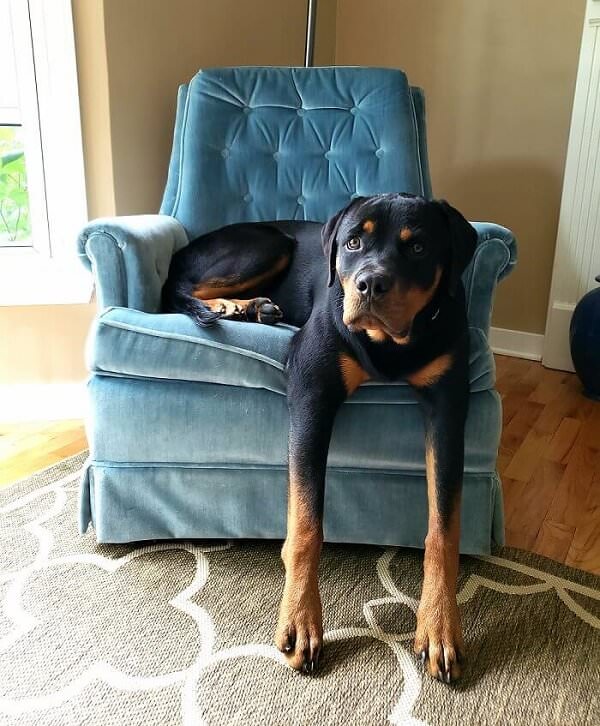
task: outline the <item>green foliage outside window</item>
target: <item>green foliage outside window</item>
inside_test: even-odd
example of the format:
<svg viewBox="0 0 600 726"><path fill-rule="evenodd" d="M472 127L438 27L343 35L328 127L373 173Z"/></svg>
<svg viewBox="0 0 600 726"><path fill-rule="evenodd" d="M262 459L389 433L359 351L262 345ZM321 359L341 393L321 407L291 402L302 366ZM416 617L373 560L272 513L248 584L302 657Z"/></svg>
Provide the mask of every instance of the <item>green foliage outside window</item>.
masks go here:
<svg viewBox="0 0 600 726"><path fill-rule="evenodd" d="M24 153L19 135L19 128L12 126L0 126L0 244L18 243L28 239L31 235L29 212L29 200L27 188L27 178Z"/></svg>

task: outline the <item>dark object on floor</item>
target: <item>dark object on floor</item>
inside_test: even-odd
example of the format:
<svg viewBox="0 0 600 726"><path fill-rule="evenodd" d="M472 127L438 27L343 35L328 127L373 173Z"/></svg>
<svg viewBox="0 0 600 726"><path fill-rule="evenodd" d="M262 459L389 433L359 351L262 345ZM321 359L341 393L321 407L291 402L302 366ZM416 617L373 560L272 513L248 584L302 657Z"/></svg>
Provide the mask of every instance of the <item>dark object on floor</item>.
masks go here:
<svg viewBox="0 0 600 726"><path fill-rule="evenodd" d="M600 401L600 287L587 293L578 303L573 314L570 326L570 344L572 360L576 371L584 387L585 396ZM600 274L595 278L600 284Z"/></svg>

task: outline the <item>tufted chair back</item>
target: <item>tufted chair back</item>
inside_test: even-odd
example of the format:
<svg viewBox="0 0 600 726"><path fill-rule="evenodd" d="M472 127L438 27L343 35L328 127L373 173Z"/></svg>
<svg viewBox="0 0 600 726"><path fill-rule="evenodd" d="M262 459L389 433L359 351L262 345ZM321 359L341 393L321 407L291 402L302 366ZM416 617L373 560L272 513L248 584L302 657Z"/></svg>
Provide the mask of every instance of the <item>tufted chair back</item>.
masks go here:
<svg viewBox="0 0 600 726"><path fill-rule="evenodd" d="M172 215L182 223L190 239L231 222L288 219L324 221L356 196L398 190L431 196L426 146L424 100L421 90L409 86L404 72L391 69L348 67L299 68L291 67L242 67L209 69L199 72L188 85L180 86L173 148L161 213Z"/></svg>

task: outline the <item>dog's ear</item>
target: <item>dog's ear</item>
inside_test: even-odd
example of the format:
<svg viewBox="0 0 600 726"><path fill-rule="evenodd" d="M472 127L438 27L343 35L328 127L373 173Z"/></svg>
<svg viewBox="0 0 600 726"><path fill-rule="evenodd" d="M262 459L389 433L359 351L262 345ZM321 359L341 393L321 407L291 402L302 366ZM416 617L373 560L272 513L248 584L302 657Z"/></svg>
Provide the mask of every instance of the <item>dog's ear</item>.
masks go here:
<svg viewBox="0 0 600 726"><path fill-rule="evenodd" d="M451 244L449 268L447 273L448 289L451 296L455 295L462 274L472 258L474 253L477 241L477 233L473 227L458 210L453 207L444 200L437 201L446 219L449 229Z"/></svg>
<svg viewBox="0 0 600 726"><path fill-rule="evenodd" d="M324 254L328 264L329 269L328 280L328 287L332 286L335 279L337 250L337 235L340 225L348 211L354 206L364 201L367 197L356 197L345 207L338 212L325 223L321 232L321 240Z"/></svg>

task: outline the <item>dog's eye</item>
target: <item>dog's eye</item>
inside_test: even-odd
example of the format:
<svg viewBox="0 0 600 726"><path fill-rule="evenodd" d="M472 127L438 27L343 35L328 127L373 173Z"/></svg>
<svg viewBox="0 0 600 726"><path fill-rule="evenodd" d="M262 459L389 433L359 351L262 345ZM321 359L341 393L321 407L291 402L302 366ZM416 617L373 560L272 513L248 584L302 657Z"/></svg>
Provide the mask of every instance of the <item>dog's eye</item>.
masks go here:
<svg viewBox="0 0 600 726"><path fill-rule="evenodd" d="M345 244L346 248L350 250L354 251L358 250L361 246L362 243L360 238L359 237L355 237L348 240Z"/></svg>
<svg viewBox="0 0 600 726"><path fill-rule="evenodd" d="M415 256L420 256L424 253L425 249L423 245L418 242L413 243L410 248L411 249L411 253Z"/></svg>

